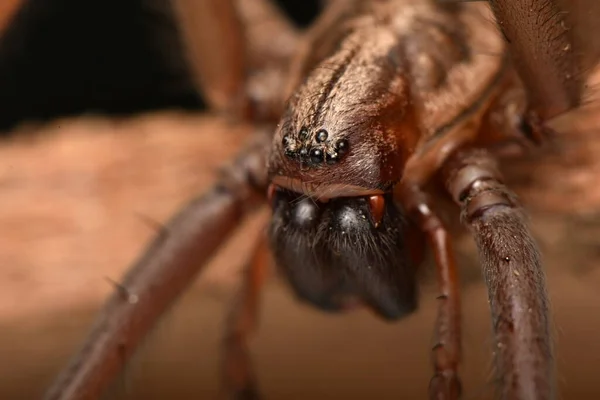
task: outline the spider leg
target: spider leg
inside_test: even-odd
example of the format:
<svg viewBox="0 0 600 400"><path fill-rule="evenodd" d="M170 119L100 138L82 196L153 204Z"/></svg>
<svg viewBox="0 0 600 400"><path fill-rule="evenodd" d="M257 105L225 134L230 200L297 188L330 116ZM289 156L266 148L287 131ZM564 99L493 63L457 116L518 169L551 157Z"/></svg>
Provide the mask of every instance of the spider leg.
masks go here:
<svg viewBox="0 0 600 400"><path fill-rule="evenodd" d="M238 106L244 89L245 47L243 39L243 27L237 15L233 0L208 0L204 1L184 0L171 0L172 5L179 32L183 42L188 62L191 67L193 76L198 87L211 107L216 110L224 110L228 112L236 112L232 109Z"/></svg>
<svg viewBox="0 0 600 400"><path fill-rule="evenodd" d="M104 388L126 363L140 341L165 311L193 280L196 274L238 225L250 208L262 202L266 189L265 159L270 138L264 138L245 151L212 189L187 205L162 230L117 286L118 290L107 301L82 347L45 395L46 400L97 398Z"/></svg>
<svg viewBox="0 0 600 400"><path fill-rule="evenodd" d="M579 72L576 58L574 54L572 33L570 27L573 23L569 19L569 13L562 8L557 0L535 0L527 2L490 0L490 4L505 38L518 70L531 97L531 103L540 118L546 120L574 107L579 103L583 80L575 78Z"/></svg>
<svg viewBox="0 0 600 400"><path fill-rule="evenodd" d="M22 6L23 0L9 0L7 1L3 1L0 7L0 38L2 34L12 21L15 14Z"/></svg>
<svg viewBox="0 0 600 400"><path fill-rule="evenodd" d="M250 357L248 353L248 337L256 329L258 316L260 293L267 275L269 249L266 236L262 235L259 239L251 259L246 267L241 289L236 298L226 324L224 364L223 368L224 378L224 388L227 398L236 399L255 399L259 398L257 386L252 369Z"/></svg>
<svg viewBox="0 0 600 400"><path fill-rule="evenodd" d="M194 276L236 227L251 206L262 201L267 188L266 158L271 144L270 135L260 135L256 145L244 151L233 167L227 171L218 185L191 203L178 213L155 240L117 286L119 290L108 301L97 320L83 347L46 394L45 399L75 399L96 397L123 366L142 338L180 293L184 291ZM195 79L209 102L216 110L257 122L269 122L278 112L280 78L284 76L287 56L277 50L269 51L268 41L285 31L290 45L284 47L286 52L293 52L295 33L267 0L255 0L252 7L247 6L247 0L173 0L173 9ZM247 114L248 104L265 114Z"/></svg>
<svg viewBox="0 0 600 400"><path fill-rule="evenodd" d="M278 117L283 103L279 95L281 86L287 72L287 65L297 46L299 36L297 31L270 0L171 0L174 13L193 77L198 87L214 110L223 112L230 116L243 119L260 120Z"/></svg>
<svg viewBox="0 0 600 400"><path fill-rule="evenodd" d="M502 399L552 399L555 393L554 363L549 322L549 306L544 273L537 247L526 225L524 214L514 195L502 182L494 160L483 150L472 150L456 154L443 168L446 185L455 202L461 206L463 221L474 235L481 261L483 274L487 285L495 339L495 363Z"/></svg>
<svg viewBox="0 0 600 400"><path fill-rule="evenodd" d="M432 350L433 362L435 374L430 383L429 393L430 399L441 399L448 400L460 398L461 386L457 371L461 356L461 339L460 290L456 264L450 236L442 221L431 207L425 193L413 186L400 188L400 196L407 210L425 234L434 254L440 293L438 299L440 300L436 325L436 342Z"/></svg>

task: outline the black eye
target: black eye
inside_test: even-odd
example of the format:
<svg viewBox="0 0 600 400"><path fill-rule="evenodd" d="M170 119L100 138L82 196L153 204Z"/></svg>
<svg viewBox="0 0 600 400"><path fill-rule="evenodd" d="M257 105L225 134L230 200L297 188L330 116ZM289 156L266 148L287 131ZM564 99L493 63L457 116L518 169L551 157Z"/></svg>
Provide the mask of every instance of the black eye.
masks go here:
<svg viewBox="0 0 600 400"><path fill-rule="evenodd" d="M295 156L295 152L288 148L286 148L284 152L284 153L287 157L292 158Z"/></svg>
<svg viewBox="0 0 600 400"><path fill-rule="evenodd" d="M291 142L289 135L284 135L282 139L282 144L284 147L288 147Z"/></svg>
<svg viewBox="0 0 600 400"><path fill-rule="evenodd" d="M347 153L349 149L349 144L347 139L341 139L336 142L335 148L339 155L341 156Z"/></svg>
<svg viewBox="0 0 600 400"><path fill-rule="evenodd" d="M320 143L324 142L328 137L328 132L324 129L322 129L317 132L316 139L317 142Z"/></svg>
<svg viewBox="0 0 600 400"><path fill-rule="evenodd" d="M323 161L323 152L322 150L317 148L313 148L310 153L310 158L313 163L319 163Z"/></svg>
<svg viewBox="0 0 600 400"><path fill-rule="evenodd" d="M299 133L299 137L304 140L308 138L309 134L308 129L306 127L302 127Z"/></svg>
<svg viewBox="0 0 600 400"><path fill-rule="evenodd" d="M334 153L334 154L327 153L326 156L326 162L329 164L335 164L338 160L337 154Z"/></svg>

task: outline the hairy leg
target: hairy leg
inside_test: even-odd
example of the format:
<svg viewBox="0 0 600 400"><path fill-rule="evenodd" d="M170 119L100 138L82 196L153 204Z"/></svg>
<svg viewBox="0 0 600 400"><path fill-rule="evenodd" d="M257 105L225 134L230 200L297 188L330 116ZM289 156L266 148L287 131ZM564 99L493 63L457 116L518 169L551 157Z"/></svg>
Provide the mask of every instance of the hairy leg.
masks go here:
<svg viewBox="0 0 600 400"><path fill-rule="evenodd" d="M6 0L0 3L0 37L6 28L10 23L15 13L21 6L24 0Z"/></svg>
<svg viewBox="0 0 600 400"><path fill-rule="evenodd" d="M187 206L167 224L117 286L117 290L105 305L83 346L63 371L46 394L44 399L77 399L98 397L105 387L120 370L135 350L140 341L165 311L187 287L201 268L238 225L249 208L257 205L266 192L265 154L269 143L268 139L256 143L245 152L230 169L225 172L219 184Z"/></svg>
<svg viewBox="0 0 600 400"><path fill-rule="evenodd" d="M255 122L277 119L283 102L280 95L280 88L287 75L288 62L295 51L299 40L299 33L270 0L171 0L174 13L192 74L199 90L206 98L213 110L225 113L229 117L251 120Z"/></svg>
<svg viewBox="0 0 600 400"><path fill-rule="evenodd" d="M526 225L524 214L514 195L502 182L494 160L484 150L471 150L456 154L443 168L447 187L453 198L461 207L463 220L475 238L487 287L493 322L493 330L495 338L495 363L501 399L552 399L555 395L554 361L550 330L549 304L545 282L545 276L537 247Z"/></svg>
<svg viewBox="0 0 600 400"><path fill-rule="evenodd" d="M506 38L507 44L521 78L529 93L532 110L541 120L546 120L575 107L580 103L584 79L580 79L581 67L578 60L579 50L574 41L572 28L573 22L563 5L557 0L504 1L490 0L490 5L496 17L498 25Z"/></svg>

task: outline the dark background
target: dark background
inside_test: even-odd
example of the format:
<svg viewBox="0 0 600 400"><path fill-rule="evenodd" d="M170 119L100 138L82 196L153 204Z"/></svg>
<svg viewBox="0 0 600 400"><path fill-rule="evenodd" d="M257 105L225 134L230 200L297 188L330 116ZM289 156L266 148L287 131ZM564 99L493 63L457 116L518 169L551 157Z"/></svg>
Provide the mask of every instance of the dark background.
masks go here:
<svg viewBox="0 0 600 400"><path fill-rule="evenodd" d="M0 40L0 131L6 131L22 120L42 120L58 116L94 112L106 114L128 114L164 108L198 109L204 105L193 88L182 57L181 47L176 34L175 25L168 14L168 3L164 0L26 0L17 12ZM300 25L308 24L318 11L318 0L277 0L278 4Z"/></svg>

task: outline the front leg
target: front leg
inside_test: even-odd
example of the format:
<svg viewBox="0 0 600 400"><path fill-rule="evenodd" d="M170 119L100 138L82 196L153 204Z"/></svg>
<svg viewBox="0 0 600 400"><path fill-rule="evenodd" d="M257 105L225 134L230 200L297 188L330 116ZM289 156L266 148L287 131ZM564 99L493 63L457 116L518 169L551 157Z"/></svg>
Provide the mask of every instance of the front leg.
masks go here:
<svg viewBox="0 0 600 400"><path fill-rule="evenodd" d="M5 30L11 22L15 14L22 6L23 0L5 0L0 3L0 37Z"/></svg>
<svg viewBox="0 0 600 400"><path fill-rule="evenodd" d="M250 146L223 176L216 186L182 209L167 225L147 248L118 285L117 290L104 306L84 344L43 397L47 400L67 400L98 398L107 385L124 366L132 355L140 342L179 295L192 283L195 276L240 223L249 210L264 201L263 196L266 192L265 155L269 141L265 139Z"/></svg>
<svg viewBox="0 0 600 400"><path fill-rule="evenodd" d="M212 109L224 113L228 118L249 120L255 122L278 119L281 106L280 87L284 84L289 62L297 47L300 38L299 34L292 24L271 0L171 0L173 12L184 47L184 52L197 88L203 95Z"/></svg>
<svg viewBox="0 0 600 400"><path fill-rule="evenodd" d="M533 112L544 120L551 118L578 105L581 99L582 82L580 68L576 55L578 51L572 37L572 23L569 19L569 14L557 0L539 0L521 1L491 0L490 5L497 19L498 25L504 36L518 71L528 91Z"/></svg>
<svg viewBox="0 0 600 400"><path fill-rule="evenodd" d="M537 247L526 225L524 214L513 193L502 183L494 161L484 150L471 150L457 154L447 162L443 170L447 187L453 198L462 208L462 219L475 237L482 266L482 270L487 286L495 339L496 374L498 379L501 399L527 399L544 400L555 398L554 360L550 331L549 303L545 282L545 276Z"/></svg>

